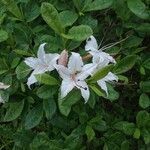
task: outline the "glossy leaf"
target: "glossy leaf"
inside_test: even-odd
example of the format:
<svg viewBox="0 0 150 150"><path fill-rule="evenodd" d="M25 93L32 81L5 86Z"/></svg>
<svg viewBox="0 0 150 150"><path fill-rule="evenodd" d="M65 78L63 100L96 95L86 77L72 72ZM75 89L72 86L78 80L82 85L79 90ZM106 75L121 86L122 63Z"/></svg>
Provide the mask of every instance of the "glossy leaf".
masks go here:
<svg viewBox="0 0 150 150"><path fill-rule="evenodd" d="M113 72L118 73L116 74L120 74L126 72L132 68L136 62L137 58L137 56L133 55L129 56L127 56L118 62L117 64L114 68Z"/></svg>
<svg viewBox="0 0 150 150"><path fill-rule="evenodd" d="M93 32L91 28L89 26L85 25L78 25L80 26L75 26L70 29L68 33L65 37L69 39L71 39L77 41L83 41L84 40L93 34Z"/></svg>
<svg viewBox="0 0 150 150"><path fill-rule="evenodd" d="M143 19L148 19L150 17L150 13L143 2L140 0L127 0L128 6L129 8L134 14Z"/></svg>
<svg viewBox="0 0 150 150"><path fill-rule="evenodd" d="M23 101L9 103L9 108L6 113L4 119L4 121L11 121L17 119L20 115L21 114L24 107L24 100L21 100Z"/></svg>
<svg viewBox="0 0 150 150"><path fill-rule="evenodd" d="M30 129L38 125L42 119L43 115L43 108L42 104L37 104L39 105L34 106L28 113L25 119L25 127L26 129Z"/></svg>
<svg viewBox="0 0 150 150"><path fill-rule="evenodd" d="M150 106L150 99L148 95L144 93L142 94L141 95L139 101L139 105L143 108L145 109L146 108Z"/></svg>
<svg viewBox="0 0 150 150"><path fill-rule="evenodd" d="M83 11L87 12L85 11L91 11L102 10L107 8L111 6L113 2L113 0L95 0L93 1L84 7L83 10Z"/></svg>
<svg viewBox="0 0 150 150"><path fill-rule="evenodd" d="M45 73L43 74L39 74L35 75L38 82L39 82L46 85L58 85L58 81L53 77Z"/></svg>
<svg viewBox="0 0 150 150"><path fill-rule="evenodd" d="M59 16L59 15L56 9L52 4L44 2L45 3L42 3L41 9L41 13L43 18L48 25L56 32L59 34L64 33L64 29L62 24L61 23Z"/></svg>

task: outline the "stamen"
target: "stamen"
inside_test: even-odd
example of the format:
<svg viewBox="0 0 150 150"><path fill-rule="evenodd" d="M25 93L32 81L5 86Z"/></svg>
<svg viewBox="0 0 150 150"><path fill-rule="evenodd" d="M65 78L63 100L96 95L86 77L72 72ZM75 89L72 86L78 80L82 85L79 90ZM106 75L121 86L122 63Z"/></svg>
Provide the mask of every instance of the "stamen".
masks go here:
<svg viewBox="0 0 150 150"><path fill-rule="evenodd" d="M84 87L80 85L79 86L75 80L74 79L74 84L75 82L76 86L85 90L87 90L87 87ZM79 78L77 81L81 81Z"/></svg>
<svg viewBox="0 0 150 150"><path fill-rule="evenodd" d="M87 90L87 87L83 87L79 85L75 82L76 86L85 90Z"/></svg>
<svg viewBox="0 0 150 150"><path fill-rule="evenodd" d="M126 40L128 37L126 37L126 38L121 40L117 42L108 44L99 49L99 50L104 51L102 50L108 49Z"/></svg>

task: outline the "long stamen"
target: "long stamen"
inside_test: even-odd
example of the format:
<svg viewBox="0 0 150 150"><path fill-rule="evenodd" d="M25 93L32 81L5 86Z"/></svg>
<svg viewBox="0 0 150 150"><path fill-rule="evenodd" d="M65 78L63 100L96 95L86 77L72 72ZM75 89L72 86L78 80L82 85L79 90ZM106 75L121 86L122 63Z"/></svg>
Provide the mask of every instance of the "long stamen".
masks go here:
<svg viewBox="0 0 150 150"><path fill-rule="evenodd" d="M102 50L108 49L126 40L128 37L126 37L126 38L121 40L117 42L108 44L99 49L99 50L104 51Z"/></svg>
<svg viewBox="0 0 150 150"><path fill-rule="evenodd" d="M100 48L104 39L104 37L103 37L98 47L98 50Z"/></svg>

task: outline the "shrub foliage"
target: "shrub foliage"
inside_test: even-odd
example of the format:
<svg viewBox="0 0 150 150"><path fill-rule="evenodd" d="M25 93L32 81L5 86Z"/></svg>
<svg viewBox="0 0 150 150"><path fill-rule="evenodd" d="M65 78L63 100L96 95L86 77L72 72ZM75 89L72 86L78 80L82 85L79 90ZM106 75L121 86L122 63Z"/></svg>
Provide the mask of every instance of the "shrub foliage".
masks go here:
<svg viewBox="0 0 150 150"><path fill-rule="evenodd" d="M149 44L150 24L148 23L150 20L149 0L37 0L0 0L0 81L11 86L5 90L0 90L0 96L4 99L5 103L0 105L0 150L10 149L17 150L74 150L78 149L85 150L97 149L110 150L127 150L140 149L145 150L149 148L150 140L150 116L149 112L150 104L150 59ZM26 83L31 70L24 62L25 57L36 56L37 51L39 44L46 42L46 52L53 53L60 53L64 49L70 51L79 52L83 57L86 53L84 49L86 38L93 34L100 42L103 38L102 45L104 45L125 39L114 47L104 50L115 57L117 64L113 67L113 71L119 78L119 82L114 84L108 84L108 98L96 85L90 84L90 98L86 105L78 90L75 89L66 96L64 100L60 100L59 88L60 82L58 79L58 74L52 72L51 75L45 74L36 77L39 82L31 86L31 90L27 87ZM101 72L105 74L108 68Z"/></svg>

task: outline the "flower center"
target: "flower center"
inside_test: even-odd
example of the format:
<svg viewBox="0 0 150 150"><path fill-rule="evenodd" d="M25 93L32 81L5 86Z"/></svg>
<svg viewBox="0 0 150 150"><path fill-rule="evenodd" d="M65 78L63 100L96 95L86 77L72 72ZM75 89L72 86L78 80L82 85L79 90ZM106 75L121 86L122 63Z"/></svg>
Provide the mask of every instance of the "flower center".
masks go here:
<svg viewBox="0 0 150 150"><path fill-rule="evenodd" d="M81 79L76 80L76 74L72 74L71 77L71 78L74 82L76 86L76 87L81 88L85 90L87 90L87 87L84 87L78 84L77 82L82 80L79 80Z"/></svg>

